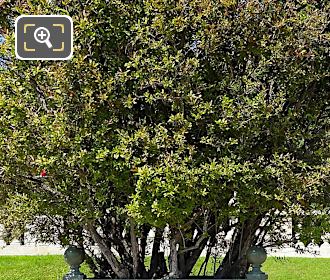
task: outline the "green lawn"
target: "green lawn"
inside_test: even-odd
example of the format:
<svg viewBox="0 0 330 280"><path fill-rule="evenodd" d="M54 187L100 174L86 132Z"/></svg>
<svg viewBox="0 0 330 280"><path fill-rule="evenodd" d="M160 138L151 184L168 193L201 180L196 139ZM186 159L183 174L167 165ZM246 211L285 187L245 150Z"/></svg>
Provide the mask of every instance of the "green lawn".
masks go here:
<svg viewBox="0 0 330 280"><path fill-rule="evenodd" d="M62 256L40 256L36 257L26 256L0 256L0 280L55 280L62 279L63 275L67 272L68 268L65 263ZM323 280L330 279L330 259L319 259L297 258L287 258L283 260L278 260L274 258L269 258L265 264L263 270L269 274L269 280ZM212 263L210 263L207 269L209 275L212 273ZM194 272L198 271L198 266L202 263L203 259L200 259L194 270ZM88 272L88 269L85 265L81 270L91 276Z"/></svg>
<svg viewBox="0 0 330 280"><path fill-rule="evenodd" d="M65 262L63 256L57 255L50 255L48 256L0 256L0 280L55 280L62 279L63 275L67 273L68 267ZM88 272L88 268L84 266L81 271L85 273ZM91 274L87 275L91 277Z"/></svg>
<svg viewBox="0 0 330 280"><path fill-rule="evenodd" d="M269 280L326 280L330 279L330 259L318 258L319 259L305 258L288 258L280 259L272 257L269 257L264 265L261 269L269 275ZM207 275L213 275L213 271L214 263L210 262L207 268ZM200 265L201 265L204 259L200 258L193 271L194 274L198 273Z"/></svg>

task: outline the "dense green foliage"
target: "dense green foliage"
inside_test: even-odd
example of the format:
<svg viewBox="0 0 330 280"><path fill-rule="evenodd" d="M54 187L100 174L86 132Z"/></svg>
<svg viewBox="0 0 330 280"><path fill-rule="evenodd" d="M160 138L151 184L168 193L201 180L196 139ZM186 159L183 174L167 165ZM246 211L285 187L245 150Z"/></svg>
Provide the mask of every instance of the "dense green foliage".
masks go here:
<svg viewBox="0 0 330 280"><path fill-rule="evenodd" d="M106 269L106 276L129 277L153 277L161 260L155 256L155 267L147 272L143 265L147 232L153 227L162 233L166 224L170 230L169 240L171 244L170 276L183 277L189 274L205 244L215 245L217 232L224 234L234 228L231 252L224 260L224 269L219 270L218 277L240 276L246 269L245 252L252 244L264 242L265 233L270 235L267 241L285 242L300 240L306 243L322 243L321 237L329 231L329 49L329 1L160 1L95 1L56 1L57 5L42 1L7 1L1 8L0 22L6 29L5 42L1 47L1 55L9 61L0 71L0 167L1 197L4 203L2 214L6 226L19 232L28 224L35 225L33 233L41 239L60 240L62 244L77 243L85 247L101 270ZM20 61L14 58L14 40L12 19L21 14L68 14L74 19L74 57L68 62ZM278 227L288 219L292 220L295 234L288 237L279 235ZM89 247L94 241L98 244L104 255L98 260ZM119 262L108 249L111 245L120 255ZM45 168L48 176L42 179L36 176ZM160 249L155 245L153 253L158 254Z"/></svg>

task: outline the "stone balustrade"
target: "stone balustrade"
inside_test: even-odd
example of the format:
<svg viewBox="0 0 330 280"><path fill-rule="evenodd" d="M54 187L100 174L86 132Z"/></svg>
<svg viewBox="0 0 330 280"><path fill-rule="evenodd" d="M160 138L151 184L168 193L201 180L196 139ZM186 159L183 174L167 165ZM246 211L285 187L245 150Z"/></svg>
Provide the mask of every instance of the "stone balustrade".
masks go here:
<svg viewBox="0 0 330 280"><path fill-rule="evenodd" d="M64 256L65 260L70 267L70 271L63 277L63 280L77 280L88 279L80 270L80 265L85 261L85 256L83 250L74 246L71 246L65 251ZM253 246L248 250L247 255L247 261L251 264L252 270L246 274L246 280L268 280L268 275L260 270L262 265L266 260L267 256L265 249L259 246ZM193 280L193 278L189 278L189 280ZM197 278L200 280L202 278Z"/></svg>

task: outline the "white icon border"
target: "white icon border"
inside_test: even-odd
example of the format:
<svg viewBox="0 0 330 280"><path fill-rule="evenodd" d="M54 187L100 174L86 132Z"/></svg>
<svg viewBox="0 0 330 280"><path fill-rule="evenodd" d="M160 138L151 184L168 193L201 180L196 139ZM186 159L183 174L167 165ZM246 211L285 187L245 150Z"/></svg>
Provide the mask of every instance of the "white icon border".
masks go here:
<svg viewBox="0 0 330 280"><path fill-rule="evenodd" d="M15 21L15 54L17 59L22 60L35 60L48 61L46 60L57 61L69 60L72 58L73 54L73 31L74 33L73 26L73 22L71 17L66 15L21 15L17 17ZM23 18L34 18L37 17L45 17L66 18L70 21L71 27L71 49L70 53L67 57L61 58L25 58L20 56L17 51L17 37L18 39L17 30L17 25L20 19Z"/></svg>

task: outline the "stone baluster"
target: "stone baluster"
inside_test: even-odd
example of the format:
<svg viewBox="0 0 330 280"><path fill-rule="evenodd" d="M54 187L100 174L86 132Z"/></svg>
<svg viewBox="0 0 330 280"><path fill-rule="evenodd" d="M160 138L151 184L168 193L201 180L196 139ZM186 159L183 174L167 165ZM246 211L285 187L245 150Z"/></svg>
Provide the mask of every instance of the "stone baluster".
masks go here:
<svg viewBox="0 0 330 280"><path fill-rule="evenodd" d="M82 263L83 263L85 259L85 255L83 250L75 246L71 246L65 251L64 255L65 261L69 264L70 268L70 271L63 278L63 280L78 280L87 279L86 275L80 272L80 267Z"/></svg>
<svg viewBox="0 0 330 280"><path fill-rule="evenodd" d="M267 254L264 248L260 246L253 246L248 250L247 254L247 258L248 262L252 265L252 269L248 274L247 272L246 279L249 280L264 280L268 279L268 275L265 273L261 271L261 267L264 262L265 262L267 258Z"/></svg>

